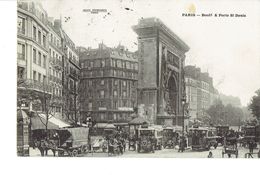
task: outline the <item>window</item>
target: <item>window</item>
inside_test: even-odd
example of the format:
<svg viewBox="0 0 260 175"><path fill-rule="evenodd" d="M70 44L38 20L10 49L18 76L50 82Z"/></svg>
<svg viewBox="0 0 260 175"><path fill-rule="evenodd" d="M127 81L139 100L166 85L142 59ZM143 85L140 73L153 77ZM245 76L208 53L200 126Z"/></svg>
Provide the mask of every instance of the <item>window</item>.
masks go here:
<svg viewBox="0 0 260 175"><path fill-rule="evenodd" d="M43 67L46 68L46 55L43 55Z"/></svg>
<svg viewBox="0 0 260 175"><path fill-rule="evenodd" d="M104 98L105 93L104 90L100 90L100 98Z"/></svg>
<svg viewBox="0 0 260 175"><path fill-rule="evenodd" d="M88 85L89 87L92 86L92 80L89 80Z"/></svg>
<svg viewBox="0 0 260 175"><path fill-rule="evenodd" d="M36 81L36 71L33 71L33 80Z"/></svg>
<svg viewBox="0 0 260 175"><path fill-rule="evenodd" d="M42 53L38 52L38 65L41 66L41 54Z"/></svg>
<svg viewBox="0 0 260 175"><path fill-rule="evenodd" d="M127 101L123 101L123 107L127 107Z"/></svg>
<svg viewBox="0 0 260 175"><path fill-rule="evenodd" d="M36 28L37 27L33 26L33 38L36 42Z"/></svg>
<svg viewBox="0 0 260 175"><path fill-rule="evenodd" d="M92 110L92 102L89 102L88 105L88 109L91 110Z"/></svg>
<svg viewBox="0 0 260 175"><path fill-rule="evenodd" d="M51 41L53 44L53 35L51 33Z"/></svg>
<svg viewBox="0 0 260 175"><path fill-rule="evenodd" d="M41 82L41 75L42 74L38 73L38 81Z"/></svg>
<svg viewBox="0 0 260 175"><path fill-rule="evenodd" d="M43 76L43 82L47 81L46 80L46 76L44 74Z"/></svg>
<svg viewBox="0 0 260 175"><path fill-rule="evenodd" d="M121 60L117 60L117 67L121 68L122 67Z"/></svg>
<svg viewBox="0 0 260 175"><path fill-rule="evenodd" d="M100 119L103 120L104 120L105 116L104 113L100 113Z"/></svg>
<svg viewBox="0 0 260 175"><path fill-rule="evenodd" d="M93 61L90 62L90 66L92 69L93 65Z"/></svg>
<svg viewBox="0 0 260 175"><path fill-rule="evenodd" d="M100 76L104 76L104 71L102 70L100 70Z"/></svg>
<svg viewBox="0 0 260 175"><path fill-rule="evenodd" d="M100 60L95 60L94 63L94 67L100 67Z"/></svg>
<svg viewBox="0 0 260 175"><path fill-rule="evenodd" d="M17 77L19 78L17 79L23 79L24 78L25 68L21 67L18 67L17 73L18 73Z"/></svg>
<svg viewBox="0 0 260 175"><path fill-rule="evenodd" d="M104 85L104 80L101 80L100 84L103 85Z"/></svg>
<svg viewBox="0 0 260 175"><path fill-rule="evenodd" d="M20 59L24 60L25 58L25 45L23 44L18 43L18 49L17 47L18 55L18 59Z"/></svg>
<svg viewBox="0 0 260 175"><path fill-rule="evenodd" d="M115 69L113 72L113 76L117 76L117 71Z"/></svg>
<svg viewBox="0 0 260 175"><path fill-rule="evenodd" d="M101 60L101 67L105 67L105 60Z"/></svg>
<svg viewBox="0 0 260 175"><path fill-rule="evenodd" d="M114 85L118 85L118 80L114 80Z"/></svg>
<svg viewBox="0 0 260 175"><path fill-rule="evenodd" d="M126 87L126 81L123 81L123 86Z"/></svg>
<svg viewBox="0 0 260 175"><path fill-rule="evenodd" d="M138 70L138 63L135 63L135 68L133 69Z"/></svg>
<svg viewBox="0 0 260 175"><path fill-rule="evenodd" d="M127 61L126 63L126 67L127 69L131 69L131 65L130 67L131 63Z"/></svg>
<svg viewBox="0 0 260 175"><path fill-rule="evenodd" d="M117 101L114 101L113 105L115 110L116 108L117 110L118 104L117 106Z"/></svg>
<svg viewBox="0 0 260 175"><path fill-rule="evenodd" d="M123 98L126 98L126 91L123 91Z"/></svg>
<svg viewBox="0 0 260 175"><path fill-rule="evenodd" d="M115 89L113 93L114 97L117 97L117 91Z"/></svg>
<svg viewBox="0 0 260 175"><path fill-rule="evenodd" d="M38 31L38 43L41 44L41 31Z"/></svg>
<svg viewBox="0 0 260 175"><path fill-rule="evenodd" d="M53 58L55 58L55 52L53 50Z"/></svg>
<svg viewBox="0 0 260 175"><path fill-rule="evenodd" d="M43 46L46 47L46 37L47 36L43 35Z"/></svg>
<svg viewBox="0 0 260 175"><path fill-rule="evenodd" d="M18 29L18 33L25 34L25 19L24 18L18 17L17 24Z"/></svg>

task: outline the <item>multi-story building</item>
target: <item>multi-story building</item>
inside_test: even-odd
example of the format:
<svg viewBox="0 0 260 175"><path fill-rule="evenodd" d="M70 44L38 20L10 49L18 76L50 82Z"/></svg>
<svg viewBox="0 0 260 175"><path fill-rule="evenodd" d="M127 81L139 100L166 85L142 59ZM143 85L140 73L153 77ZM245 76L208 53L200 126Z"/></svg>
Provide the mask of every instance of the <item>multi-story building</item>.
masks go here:
<svg viewBox="0 0 260 175"><path fill-rule="evenodd" d="M94 120L98 122L107 122L111 121L115 123L122 123L131 120L130 116L137 104L137 92L138 60L135 55L136 54L130 52L120 45L116 48L108 48L102 42L97 49L85 49L81 47L78 49L80 52L81 78L80 85L80 100L82 103L81 113L86 117L90 113Z"/></svg>
<svg viewBox="0 0 260 175"><path fill-rule="evenodd" d="M28 2L18 1L17 12L17 57L18 95L18 99L22 99L23 97L27 95L27 92L34 93L38 96L42 94L51 95L49 84L48 73L49 62L48 51L48 36L49 30L47 26L48 19L46 11L42 8L41 4L32 2ZM30 105L31 110L33 106ZM40 108L36 110L41 110Z"/></svg>
<svg viewBox="0 0 260 175"><path fill-rule="evenodd" d="M63 116L67 119L74 121L72 122L77 122L80 116L79 111L80 104L78 100L78 87L80 71L79 61L79 57L76 48L75 44L66 33L62 28L62 25L61 20L55 20L54 22L54 26L56 29L60 29L61 41L64 55L62 59L63 69L62 83L63 85Z"/></svg>
<svg viewBox="0 0 260 175"><path fill-rule="evenodd" d="M62 78L63 66L62 61L63 53L61 40L61 36L59 30L59 28L55 28L54 25L53 21L50 17L49 20L48 25L49 31L49 35L48 39L49 45L49 83L53 97L53 103L52 105L54 109L53 110L57 116L61 117L62 115L62 90L63 92Z"/></svg>
<svg viewBox="0 0 260 175"><path fill-rule="evenodd" d="M194 66L189 65L189 66L184 67L185 71L186 93L188 105L189 114L191 118L192 119L201 118L206 116L206 110L212 105L214 101L217 97L217 90L214 88L213 83L213 79L209 75L207 72L201 72L201 69Z"/></svg>
<svg viewBox="0 0 260 175"><path fill-rule="evenodd" d="M57 116L63 116L67 118L71 118L76 115L77 107L77 93L79 77L79 60L74 43L68 36L64 30L62 29L61 20L56 20L53 22L52 18L48 18L47 12L42 7L40 3L32 1L18 1L17 36L17 62L18 90L18 101L24 98L33 92L37 96L44 94L51 99L51 106L56 117ZM30 109L34 110L33 107L27 104ZM36 110L43 110L38 107Z"/></svg>

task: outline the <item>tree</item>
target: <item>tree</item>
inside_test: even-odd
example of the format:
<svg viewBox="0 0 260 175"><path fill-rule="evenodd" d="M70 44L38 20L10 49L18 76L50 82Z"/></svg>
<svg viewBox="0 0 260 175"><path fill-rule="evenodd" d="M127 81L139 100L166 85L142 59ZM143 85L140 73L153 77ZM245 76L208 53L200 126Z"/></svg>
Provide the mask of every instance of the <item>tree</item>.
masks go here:
<svg viewBox="0 0 260 175"><path fill-rule="evenodd" d="M48 87L46 81L46 80L41 83L40 82L36 82L33 80L18 80L17 85L18 86L23 87L23 89L17 91L17 103L19 107L23 104L21 103L27 103L29 107L33 107L33 112L35 112L37 117L39 117L39 118L41 122L45 127L45 132L47 133L49 121L49 119L53 117L53 109L55 101L55 97L49 93L48 92ZM31 89L32 84L34 86L38 86L37 88L41 89L43 91L41 92L35 91L32 87ZM39 111L40 111L46 116L45 120L42 119L39 115Z"/></svg>
<svg viewBox="0 0 260 175"><path fill-rule="evenodd" d="M217 100L214 105L210 106L210 107L207 111L208 115L210 116L210 120L212 124L217 125L219 124L224 125L240 126L242 124L241 120L244 118L244 114L242 109L238 107L235 107L230 104L226 105L227 106L223 105L221 100Z"/></svg>
<svg viewBox="0 0 260 175"><path fill-rule="evenodd" d="M212 104L206 112L209 115L210 119L210 123L217 125L218 124L225 124L225 106L223 105L221 100L216 100L213 105Z"/></svg>
<svg viewBox="0 0 260 175"><path fill-rule="evenodd" d="M75 126L77 126L79 121L81 124L81 118L80 120L81 112L80 114L81 108L81 106L82 102L80 97L79 99L79 95L82 90L81 86L79 85L77 86L75 82L74 85L74 86L69 88L68 84L63 87L63 113L65 116L66 120L70 121ZM71 89L72 88L74 89Z"/></svg>
<svg viewBox="0 0 260 175"><path fill-rule="evenodd" d="M253 96L249 105L248 106L249 109L253 115L254 116L259 120L260 120L260 89L255 92L257 94Z"/></svg>

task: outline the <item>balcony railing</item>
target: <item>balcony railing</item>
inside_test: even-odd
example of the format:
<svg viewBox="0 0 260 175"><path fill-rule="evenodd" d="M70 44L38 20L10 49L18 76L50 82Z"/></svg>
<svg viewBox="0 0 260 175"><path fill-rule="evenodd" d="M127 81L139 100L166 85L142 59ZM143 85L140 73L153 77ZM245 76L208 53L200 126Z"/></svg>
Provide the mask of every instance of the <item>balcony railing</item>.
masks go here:
<svg viewBox="0 0 260 175"><path fill-rule="evenodd" d="M17 30L18 34L22 34L25 35L25 28L21 28L17 27Z"/></svg>
<svg viewBox="0 0 260 175"><path fill-rule="evenodd" d="M69 60L76 65L79 66L79 62L74 59L70 57Z"/></svg>
<svg viewBox="0 0 260 175"><path fill-rule="evenodd" d="M17 85L19 89L20 88L24 88L29 90L33 90L47 93L51 93L51 88L48 84L34 80L30 79L20 79L18 80L19 84Z"/></svg>
<svg viewBox="0 0 260 175"><path fill-rule="evenodd" d="M19 53L17 53L17 58L23 60L25 60L25 54Z"/></svg>

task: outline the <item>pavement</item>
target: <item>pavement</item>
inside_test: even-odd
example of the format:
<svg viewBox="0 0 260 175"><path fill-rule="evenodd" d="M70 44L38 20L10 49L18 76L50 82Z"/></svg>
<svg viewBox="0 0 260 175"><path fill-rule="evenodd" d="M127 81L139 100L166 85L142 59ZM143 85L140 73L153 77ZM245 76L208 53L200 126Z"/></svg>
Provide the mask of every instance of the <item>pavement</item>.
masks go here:
<svg viewBox="0 0 260 175"><path fill-rule="evenodd" d="M87 153L79 155L79 157L104 157L125 158L207 158L209 151L194 151L190 149L183 151L185 152L180 152L179 153L177 149L164 149L160 150L156 150L155 153L137 153L136 151L132 151L126 150L123 155L108 156L108 153L97 152L93 153ZM213 154L213 158L222 158L222 150L223 148L224 147L220 146L215 149L213 148L210 150ZM249 152L249 150L245 148L241 147L238 147L238 158L245 158L245 154ZM37 149L30 148L30 156L33 157L39 157L41 156L39 150ZM48 156L46 157L53 157L53 155L52 151L48 151ZM254 149L254 153L258 153L258 149ZM253 158L257 158L257 154L253 154ZM227 154L225 154L225 158L229 158ZM232 155L231 158L235 158L235 155Z"/></svg>

